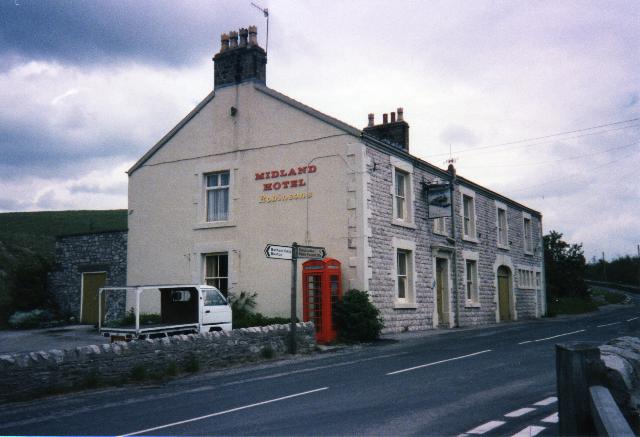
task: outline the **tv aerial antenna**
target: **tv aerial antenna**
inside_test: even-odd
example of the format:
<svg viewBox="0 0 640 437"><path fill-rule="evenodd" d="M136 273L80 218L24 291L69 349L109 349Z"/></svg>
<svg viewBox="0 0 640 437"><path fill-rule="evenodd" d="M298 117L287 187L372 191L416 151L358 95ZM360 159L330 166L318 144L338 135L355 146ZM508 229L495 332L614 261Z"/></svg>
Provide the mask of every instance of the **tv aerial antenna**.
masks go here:
<svg viewBox="0 0 640 437"><path fill-rule="evenodd" d="M452 152L452 147L450 143L449 148L449 158L443 162L446 166L455 164L458 160L458 159L453 157Z"/></svg>
<svg viewBox="0 0 640 437"><path fill-rule="evenodd" d="M263 8L256 4L252 2L251 1L251 5L263 13L263 14L266 19L266 34L265 53L269 52L268 51L269 29L269 11L267 8Z"/></svg>

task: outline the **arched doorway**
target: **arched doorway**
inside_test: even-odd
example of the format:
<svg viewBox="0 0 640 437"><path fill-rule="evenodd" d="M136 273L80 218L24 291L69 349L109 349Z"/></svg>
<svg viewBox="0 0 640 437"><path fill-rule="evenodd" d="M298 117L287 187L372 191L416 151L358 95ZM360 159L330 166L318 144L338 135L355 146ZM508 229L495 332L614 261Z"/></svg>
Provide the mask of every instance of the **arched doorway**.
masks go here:
<svg viewBox="0 0 640 437"><path fill-rule="evenodd" d="M512 319L511 312L511 270L505 266L500 266L497 271L498 295L499 321L507 321Z"/></svg>

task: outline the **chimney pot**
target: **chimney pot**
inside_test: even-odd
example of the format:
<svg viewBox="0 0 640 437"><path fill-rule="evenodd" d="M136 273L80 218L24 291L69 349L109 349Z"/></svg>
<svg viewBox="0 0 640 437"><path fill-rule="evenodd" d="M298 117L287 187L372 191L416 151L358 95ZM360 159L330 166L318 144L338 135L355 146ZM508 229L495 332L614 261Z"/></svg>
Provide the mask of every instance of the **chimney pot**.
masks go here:
<svg viewBox="0 0 640 437"><path fill-rule="evenodd" d="M230 48L233 49L238 47L238 32L236 31L230 31L229 34Z"/></svg>
<svg viewBox="0 0 640 437"><path fill-rule="evenodd" d="M368 116L368 127L373 127L374 125L374 115L373 113L369 113Z"/></svg>
<svg viewBox="0 0 640 437"><path fill-rule="evenodd" d="M240 40L239 42L239 46L242 47L247 47L248 31L246 28L241 28L239 31Z"/></svg>
<svg viewBox="0 0 640 437"><path fill-rule="evenodd" d="M248 27L248 30L249 38L248 42L250 46L256 46L258 45L257 38L257 27L254 25Z"/></svg>
<svg viewBox="0 0 640 437"><path fill-rule="evenodd" d="M395 123L396 121L396 114L395 112L391 112L391 123Z"/></svg>
<svg viewBox="0 0 640 437"><path fill-rule="evenodd" d="M224 32L221 36L221 46L220 53L224 52L225 51L229 48L229 36L225 33Z"/></svg>
<svg viewBox="0 0 640 437"><path fill-rule="evenodd" d="M389 114L385 113L383 115L383 124L387 124L388 122L388 115Z"/></svg>
<svg viewBox="0 0 640 437"><path fill-rule="evenodd" d="M403 116L403 109L404 108L400 107L398 109L397 107L397 111L398 117L397 119L400 123L400 121L404 121Z"/></svg>

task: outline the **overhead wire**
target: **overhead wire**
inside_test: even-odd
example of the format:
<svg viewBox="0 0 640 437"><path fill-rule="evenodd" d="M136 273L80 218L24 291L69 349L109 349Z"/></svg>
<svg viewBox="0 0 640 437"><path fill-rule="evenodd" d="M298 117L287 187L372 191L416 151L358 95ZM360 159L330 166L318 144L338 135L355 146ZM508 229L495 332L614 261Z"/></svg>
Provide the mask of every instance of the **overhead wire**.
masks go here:
<svg viewBox="0 0 640 437"><path fill-rule="evenodd" d="M614 122L586 128L563 132L542 136L495 144L481 146L455 151L455 154L470 153L495 148L505 147L520 144L516 147L527 147L535 145L548 143L551 141L542 141L556 138L575 133L584 132L601 128L640 121L640 117L631 119ZM615 128L593 132L586 133L562 139L567 140L602 134L630 128L639 127L640 124L632 124L625 126L619 126ZM449 156L451 153L439 153L435 154L425 155L428 157Z"/></svg>
<svg viewBox="0 0 640 437"><path fill-rule="evenodd" d="M476 166L472 166L460 165L461 169L492 168L501 168L522 167L526 167L549 164L584 158L591 157L613 151L618 150L624 149L635 146L640 144L640 141L636 141L636 142L591 153L579 155L553 160L543 161L531 163L517 164L503 164Z"/></svg>

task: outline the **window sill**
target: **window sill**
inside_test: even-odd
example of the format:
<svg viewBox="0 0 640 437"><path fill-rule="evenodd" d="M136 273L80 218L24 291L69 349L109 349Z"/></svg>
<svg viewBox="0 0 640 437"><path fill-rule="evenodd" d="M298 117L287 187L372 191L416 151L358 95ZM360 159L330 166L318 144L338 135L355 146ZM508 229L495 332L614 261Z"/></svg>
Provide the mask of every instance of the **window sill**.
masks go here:
<svg viewBox="0 0 640 437"><path fill-rule="evenodd" d="M417 305L415 303L411 303L395 302L394 307L394 309L417 309Z"/></svg>
<svg viewBox="0 0 640 437"><path fill-rule="evenodd" d="M199 223L193 226L193 230L204 229L216 228L235 227L236 225L237 224L233 221L219 221L217 222L209 222Z"/></svg>
<svg viewBox="0 0 640 437"><path fill-rule="evenodd" d="M399 219L393 219L392 224L395 225L404 227L412 229L417 229L417 226L413 223L409 222Z"/></svg>
<svg viewBox="0 0 640 437"><path fill-rule="evenodd" d="M507 250L507 251L511 249L508 246L504 245L497 245L497 248L501 250Z"/></svg>
<svg viewBox="0 0 640 437"><path fill-rule="evenodd" d="M477 238L473 238L469 236L463 236L462 239L463 241L467 242L476 243L474 244L479 244L479 240Z"/></svg>
<svg viewBox="0 0 640 437"><path fill-rule="evenodd" d="M534 254L533 252L528 251L524 251L524 255L531 256L535 255Z"/></svg>
<svg viewBox="0 0 640 437"><path fill-rule="evenodd" d="M445 232L442 232L436 231L434 229L433 234L436 235L449 238L450 236L449 234Z"/></svg>
<svg viewBox="0 0 640 437"><path fill-rule="evenodd" d="M481 304L480 303L470 302L466 302L465 304L465 308L481 308Z"/></svg>

